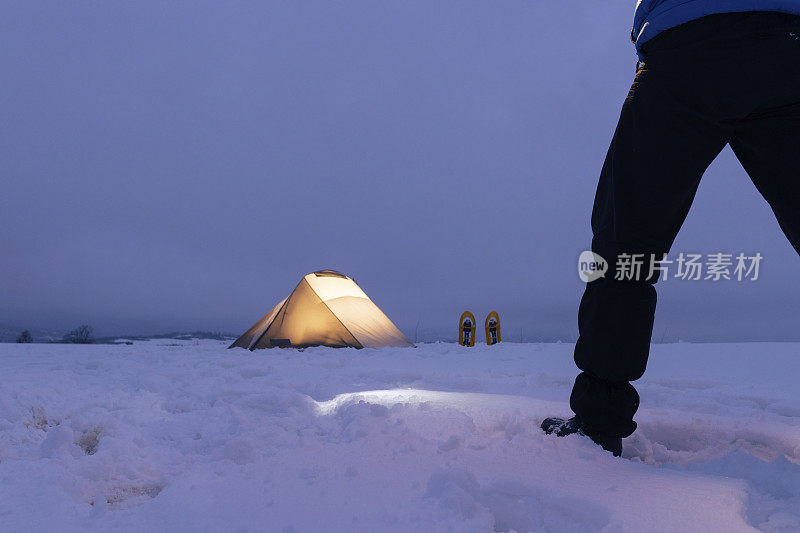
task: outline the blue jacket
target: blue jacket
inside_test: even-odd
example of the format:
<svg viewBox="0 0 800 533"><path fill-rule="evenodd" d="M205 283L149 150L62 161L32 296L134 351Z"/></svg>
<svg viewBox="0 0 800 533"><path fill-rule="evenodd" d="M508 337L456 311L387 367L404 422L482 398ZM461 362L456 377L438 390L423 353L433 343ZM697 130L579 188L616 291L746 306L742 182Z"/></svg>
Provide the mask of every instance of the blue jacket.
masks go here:
<svg viewBox="0 0 800 533"><path fill-rule="evenodd" d="M636 45L637 54L639 53L643 44L660 32L679 25L711 14L756 11L774 11L800 15L800 0L638 0L635 13L632 38Z"/></svg>

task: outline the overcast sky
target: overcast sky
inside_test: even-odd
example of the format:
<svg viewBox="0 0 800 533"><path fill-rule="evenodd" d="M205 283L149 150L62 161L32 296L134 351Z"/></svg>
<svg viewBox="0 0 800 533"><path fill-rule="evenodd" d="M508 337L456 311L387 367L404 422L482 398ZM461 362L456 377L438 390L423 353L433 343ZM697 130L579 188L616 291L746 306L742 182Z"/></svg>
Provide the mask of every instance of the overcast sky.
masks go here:
<svg viewBox="0 0 800 533"><path fill-rule="evenodd" d="M22 327L62 329L89 322L99 334L152 333L194 328L240 333L292 290L304 273L332 267L352 276L409 337L455 336L458 316L467 308L480 317L497 308L509 339L574 339L581 286L575 262L590 241L589 216L597 177L634 71L635 57L629 38L634 2L557 1L301 1L249 2L6 2L0 22L0 176L0 323ZM675 245L674 252L760 252L764 257L760 281L708 283L669 281L661 286L655 340L800 340L799 260L728 148L706 174L693 209Z"/></svg>

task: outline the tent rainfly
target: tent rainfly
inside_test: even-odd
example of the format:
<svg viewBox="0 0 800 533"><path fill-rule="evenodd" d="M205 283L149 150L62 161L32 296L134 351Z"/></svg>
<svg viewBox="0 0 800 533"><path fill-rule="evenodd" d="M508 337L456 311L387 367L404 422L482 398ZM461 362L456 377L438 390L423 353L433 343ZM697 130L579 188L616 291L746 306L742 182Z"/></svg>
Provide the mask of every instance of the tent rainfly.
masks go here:
<svg viewBox="0 0 800 533"><path fill-rule="evenodd" d="M351 278L332 270L321 270L305 276L290 295L271 310L232 344L230 348L239 347L251 350L276 347L304 347L321 345L335 347L371 348L388 346L403 347L413 345L375 304L369 298Z"/></svg>

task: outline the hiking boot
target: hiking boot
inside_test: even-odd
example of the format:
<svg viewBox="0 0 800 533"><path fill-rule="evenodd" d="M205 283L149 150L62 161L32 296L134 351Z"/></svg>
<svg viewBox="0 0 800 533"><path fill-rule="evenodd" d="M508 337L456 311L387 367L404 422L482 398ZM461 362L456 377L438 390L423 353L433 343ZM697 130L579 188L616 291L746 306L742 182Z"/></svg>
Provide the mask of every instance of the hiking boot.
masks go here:
<svg viewBox="0 0 800 533"><path fill-rule="evenodd" d="M546 418L541 425L542 430L547 434L554 434L559 437L562 437L577 433L583 435L579 421L577 417L573 417L569 419L554 418Z"/></svg>
<svg viewBox="0 0 800 533"><path fill-rule="evenodd" d="M589 437L596 444L600 446L605 450L610 452L616 457L621 456L622 450L622 438L604 435L589 431L582 425L579 418L576 416L569 419L555 418L546 418L541 425L542 430L547 434L554 434L559 437L577 434Z"/></svg>

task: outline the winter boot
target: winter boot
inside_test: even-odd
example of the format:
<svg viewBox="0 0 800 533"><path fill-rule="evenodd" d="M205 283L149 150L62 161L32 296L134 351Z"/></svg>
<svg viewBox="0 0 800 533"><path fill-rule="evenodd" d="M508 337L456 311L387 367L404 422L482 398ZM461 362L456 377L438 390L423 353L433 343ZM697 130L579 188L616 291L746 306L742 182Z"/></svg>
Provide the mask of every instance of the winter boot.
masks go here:
<svg viewBox="0 0 800 533"><path fill-rule="evenodd" d="M548 418L543 421L541 425L542 430L547 434L554 434L559 437L562 437L573 434L577 434L589 437L594 443L600 446L605 450L610 452L616 457L621 456L622 450L622 439L618 437L614 437L600 434L588 430L582 424L579 418L576 416L566 420L559 418Z"/></svg>

